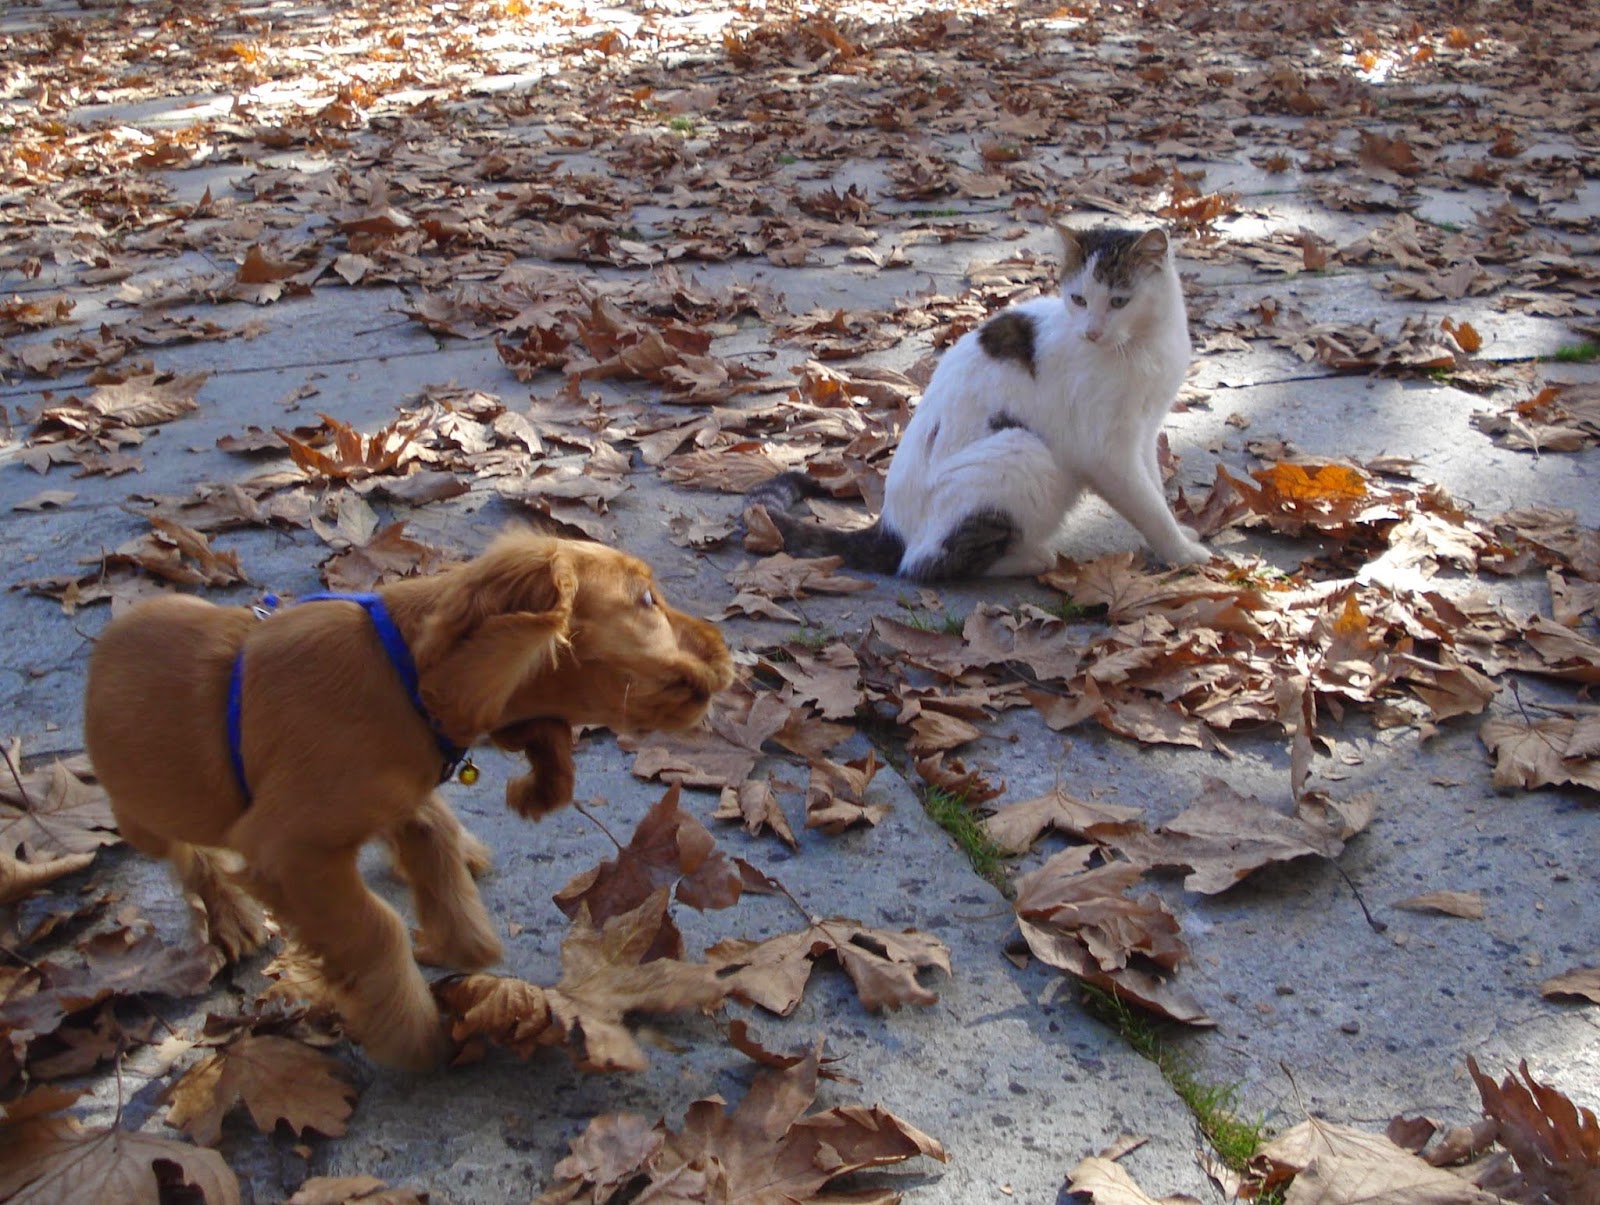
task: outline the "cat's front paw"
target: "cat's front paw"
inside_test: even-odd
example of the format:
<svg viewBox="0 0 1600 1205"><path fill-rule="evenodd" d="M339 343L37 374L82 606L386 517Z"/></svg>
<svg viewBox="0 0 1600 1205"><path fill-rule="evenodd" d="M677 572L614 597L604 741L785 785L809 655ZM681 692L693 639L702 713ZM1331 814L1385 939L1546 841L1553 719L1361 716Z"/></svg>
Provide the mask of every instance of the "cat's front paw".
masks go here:
<svg viewBox="0 0 1600 1205"><path fill-rule="evenodd" d="M1195 539L1191 538L1166 549L1158 550L1157 554L1168 565L1175 568L1204 564L1212 560L1215 553Z"/></svg>

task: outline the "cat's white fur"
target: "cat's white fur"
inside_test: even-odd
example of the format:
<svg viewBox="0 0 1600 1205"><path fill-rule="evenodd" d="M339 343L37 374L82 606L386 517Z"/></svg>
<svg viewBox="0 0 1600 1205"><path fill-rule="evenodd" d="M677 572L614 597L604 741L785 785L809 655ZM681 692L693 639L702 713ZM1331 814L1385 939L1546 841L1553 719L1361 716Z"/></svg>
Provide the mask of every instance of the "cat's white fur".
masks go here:
<svg viewBox="0 0 1600 1205"><path fill-rule="evenodd" d="M1187 371L1191 349L1181 285L1165 235L1156 230L1143 237L1159 239L1160 263L1126 295L1122 309L1112 308L1112 290L1095 278L1092 259L1063 280L1062 294L1027 301L1013 308L1034 320L1034 374L1016 359L995 359L980 346L978 329L968 332L942 358L894 456L887 476L883 521L906 541L900 571L906 577L939 556L945 539L964 518L985 507L1003 511L1020 527L1019 539L988 571L993 576L1034 575L1055 565L1057 530L1085 488L1094 490L1135 527L1157 557L1174 566L1203 562L1211 555L1191 530L1177 524L1166 502L1157 457L1157 435ZM1022 426L991 431L990 420L1002 414ZM1067 264L1074 262L1072 233L1062 228Z"/></svg>

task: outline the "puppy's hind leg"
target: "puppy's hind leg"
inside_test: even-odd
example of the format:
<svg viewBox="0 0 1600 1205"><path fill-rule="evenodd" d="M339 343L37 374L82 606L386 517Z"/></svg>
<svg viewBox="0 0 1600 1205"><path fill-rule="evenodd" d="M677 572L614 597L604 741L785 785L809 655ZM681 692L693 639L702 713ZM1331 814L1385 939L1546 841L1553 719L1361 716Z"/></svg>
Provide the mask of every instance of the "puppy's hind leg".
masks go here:
<svg viewBox="0 0 1600 1205"><path fill-rule="evenodd" d="M232 961L245 957L265 944L269 935L261 907L237 883L239 868L223 865L223 859L229 856L173 841L167 852L175 874L203 923L206 939Z"/></svg>
<svg viewBox="0 0 1600 1205"><path fill-rule="evenodd" d="M385 834L401 870L413 890L421 932L415 955L420 962L472 971L499 961L502 949L472 877L474 857L487 864L488 848L464 829L449 808L435 793L430 795L417 813Z"/></svg>
<svg viewBox="0 0 1600 1205"><path fill-rule="evenodd" d="M157 835L124 818L119 818L119 832L130 845L146 854L166 861L189 903L196 930L201 939L216 947L231 962L255 952L269 937L260 905L241 889L233 872L221 862L228 854L216 853Z"/></svg>
<svg viewBox="0 0 1600 1205"><path fill-rule="evenodd" d="M413 958L406 928L400 916L366 887L357 869L356 846L321 847L298 844L281 824L274 830L258 796L256 807L233 836L247 861L246 880L251 890L302 944L322 961L325 977L350 1032L376 1062L405 1070L426 1070L437 1066L449 1049L449 1039L428 986Z"/></svg>

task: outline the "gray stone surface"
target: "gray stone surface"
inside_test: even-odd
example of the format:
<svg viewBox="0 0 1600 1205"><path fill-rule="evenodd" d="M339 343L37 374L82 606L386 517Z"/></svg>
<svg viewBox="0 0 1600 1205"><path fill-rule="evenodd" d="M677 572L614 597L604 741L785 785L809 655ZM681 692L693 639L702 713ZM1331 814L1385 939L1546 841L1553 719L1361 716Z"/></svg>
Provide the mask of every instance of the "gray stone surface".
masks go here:
<svg viewBox="0 0 1600 1205"><path fill-rule="evenodd" d="M1595 800L1574 790L1496 795L1473 721L1456 721L1425 742L1411 729L1376 731L1359 717L1327 728L1315 773L1339 793L1377 792L1377 818L1333 866L1305 860L1265 871L1218 898L1184 893L1176 877L1160 881L1195 956L1181 977L1219 1024L1214 1031L1170 1036L1202 1079L1238 1087L1238 1111L1277 1130L1313 1113L1378 1130L1397 1112L1465 1122L1478 1113L1465 1055L1495 1072L1521 1058L1581 1103L1600 1108L1600 1022L1594 1008L1542 1001L1536 984L1550 973L1595 961ZM783 1021L732 1006L772 1048L796 1048L822 1036L860 1086L825 1084L818 1103L879 1102L947 1144L950 1165L918 1161L882 1175L916 1202L1056 1202L1070 1167L1127 1132L1151 1138L1124 1161L1147 1191L1220 1199L1195 1159L1203 1144L1191 1116L1153 1067L1083 1009L1071 984L1037 964L1020 970L1003 956L1010 910L924 812L911 783L889 766L869 796L891 808L882 825L832 838L804 832L800 853L714 825L719 841L779 878L810 912L935 933L952 948L953 976L924 976L939 1004L870 1016L838 971L820 968L797 1014ZM84 374L0 380L0 538L7 553L0 621L0 738L20 737L29 759L81 749L83 669L104 605L74 615L14 587L29 578L66 573L146 529L125 503L248 476L263 466L216 450L218 437L328 415L372 431L427 387L453 383L499 394L512 406L560 387L554 374L519 384L491 344L438 338L401 312L414 297L397 287L346 289L329 275L311 295L263 307L200 304L180 310L229 325L264 324L254 337L144 350L163 371L209 371L197 413L148 434L140 473L115 478L36 474L17 463L35 407L87 387ZM1531 456L1497 447L1469 421L1548 380L1595 379L1597 370L1538 362L1593 326L1500 308L1498 296L1422 304L1386 291L1395 266L1265 277L1226 246L1308 228L1336 247L1387 228L1395 214L1331 211L1311 190L1339 172L1266 172L1253 160L1306 130L1301 118L1255 114L1224 150L1155 157L1206 170L1202 187L1239 192L1241 212L1219 224L1221 249L1195 237L1182 259L1197 339L1249 317L1269 297L1319 322L1371 323L1392 334L1407 317L1469 319L1518 385L1487 397L1427 378L1334 374L1264 340L1196 358L1195 401L1167 426L1185 490L1204 490L1218 465L1247 466L1247 441L1280 438L1310 456L1414 456L1420 474L1487 514L1519 506L1574 506L1585 525L1600 524L1597 454ZM584 1076L551 1051L526 1064L505 1056L423 1077L393 1074L343 1052L364 1091L345 1138L308 1144L230 1120L222 1148L255 1202L286 1198L307 1174L374 1174L451 1202L508 1202L535 1196L588 1117L625 1109L676 1124L690 1101L714 1092L736 1102L752 1074L710 1018L655 1021L650 1069L634 1076ZM961 292L972 269L1027 251L1049 257L1056 240L1031 207L1014 213L1008 199L893 200L890 163L854 158L789 164L780 179L873 197L880 251L905 239L911 267L877 272L828 244L800 269L759 258L682 266L710 286L734 281L768 288L791 315L821 308L883 313L908 297ZM1013 802L1055 787L1145 809L1152 825L1187 807L1208 775L1287 807L1287 751L1281 738L1245 732L1230 740L1234 757L1135 745L1091 726L1052 734L1031 710L999 717L961 756L1006 783ZM446 794L497 857L483 892L507 943L501 973L553 983L566 924L549 897L574 874L609 854L611 842L575 810L531 826L499 806L511 759L487 752L482 782ZM725 575L754 558L735 547L698 555L669 542L664 519L682 511L735 515L738 498L671 487L639 460L612 512L619 544L652 560L676 603L714 616L733 595ZM311 532L240 531L216 539L240 554L251 583L211 594L221 602L314 588L327 547ZM662 790L629 774L631 758L606 734L590 736L579 758L579 793L616 834L626 833ZM338 149L309 149L149 174L175 204L248 195L255 167L340 168ZM381 511L466 552L478 550L516 511L482 483L452 502ZM72 296L84 331L131 316L115 285L87 283L84 264L63 256L3 285L21 297ZM919 596L915 586L879 578L870 592L793 603L811 628L854 640ZM107 851L98 871L170 940L182 940L186 913L160 868L126 851ZM209 93L78 108L75 121L163 130L226 115L229 98ZM777 933L802 921L785 900L750 896L728 913L678 912L693 952L726 937ZM168 1067L147 1048L127 1059L120 1091L123 1124L161 1134ZM1120 132L1104 156L1044 147L1038 161L1060 181L1051 200L1071 204L1073 172L1117 169L1153 148ZM1072 518L1062 550L1079 558L1136 546L1133 530L1092 500ZM712 348L783 378L806 354L748 320ZM255 963L203 1001L162 1002L161 1017L177 1030L247 1004L260 981ZM936 591L945 614L1053 597L1033 581L958 583ZM1100 86L1143 53L1129 37L1108 37L1091 52L1051 41L1083 67L1079 87ZM1467 224L1496 197L1424 188L1406 202L1419 222ZM1477 923L1395 909L1398 899L1437 888L1481 892L1487 916ZM233 264L192 251L140 260L133 282L231 275ZM463 81L462 111L526 87L544 66L509 55L501 74ZM1589 224L1574 253L1593 272L1593 183L1585 181L1575 199L1523 210L1556 224ZM972 218L993 225L982 241L917 242L913 227ZM746 650L792 636L789 626L735 618L724 625L731 644ZM0 33L22 32L73 10L58 1L0 13ZM78 1112L107 1121L120 1107L117 1081L96 1075ZM674 202L637 205L626 222L656 232L690 213ZM1224 548L1292 566L1309 547L1249 539ZM974 136L916 132L917 140L976 166ZM930 351L924 334L869 359L904 371ZM808 81L828 105L843 104L857 78L825 73ZM1497 716L1562 695L1527 684L1492 705ZM1494 586L1528 612L1549 605L1534 579ZM640 384L605 385L607 397L659 411L659 392ZM46 487L76 491L64 508L33 514L14 507ZM373 885L404 906L404 892L375 855L367 860ZM563 169L613 171L601 156L571 154ZM804 767L771 757L760 771L803 781ZM317 226L289 204L282 217L296 239ZM540 130L519 126L507 139L544 150ZM7 351L56 337L52 329L7 339ZM1537 153L1592 154L1563 138ZM708 824L714 795L685 796ZM594 280L636 279L639 273L601 268ZM318 391L286 408L282 400L307 383ZM1368 927L1355 892L1385 928Z"/></svg>

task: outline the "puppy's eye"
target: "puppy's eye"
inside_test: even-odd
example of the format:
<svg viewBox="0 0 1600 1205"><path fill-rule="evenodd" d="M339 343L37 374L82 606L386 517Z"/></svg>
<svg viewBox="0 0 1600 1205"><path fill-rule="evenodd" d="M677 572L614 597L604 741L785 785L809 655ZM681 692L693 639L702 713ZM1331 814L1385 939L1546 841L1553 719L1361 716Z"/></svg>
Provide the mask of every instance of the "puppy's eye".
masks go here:
<svg viewBox="0 0 1600 1205"><path fill-rule="evenodd" d="M1120 309L1125 307L1129 302L1131 298L1124 296L1115 296L1110 299L1110 306L1114 309Z"/></svg>
<svg viewBox="0 0 1600 1205"><path fill-rule="evenodd" d="M1082 307L1086 306L1086 300L1083 295L1074 293L1069 298L1075 306Z"/></svg>
<svg viewBox="0 0 1600 1205"><path fill-rule="evenodd" d="M653 608L656 601L651 590L646 589L640 597L640 606L646 608Z"/></svg>

